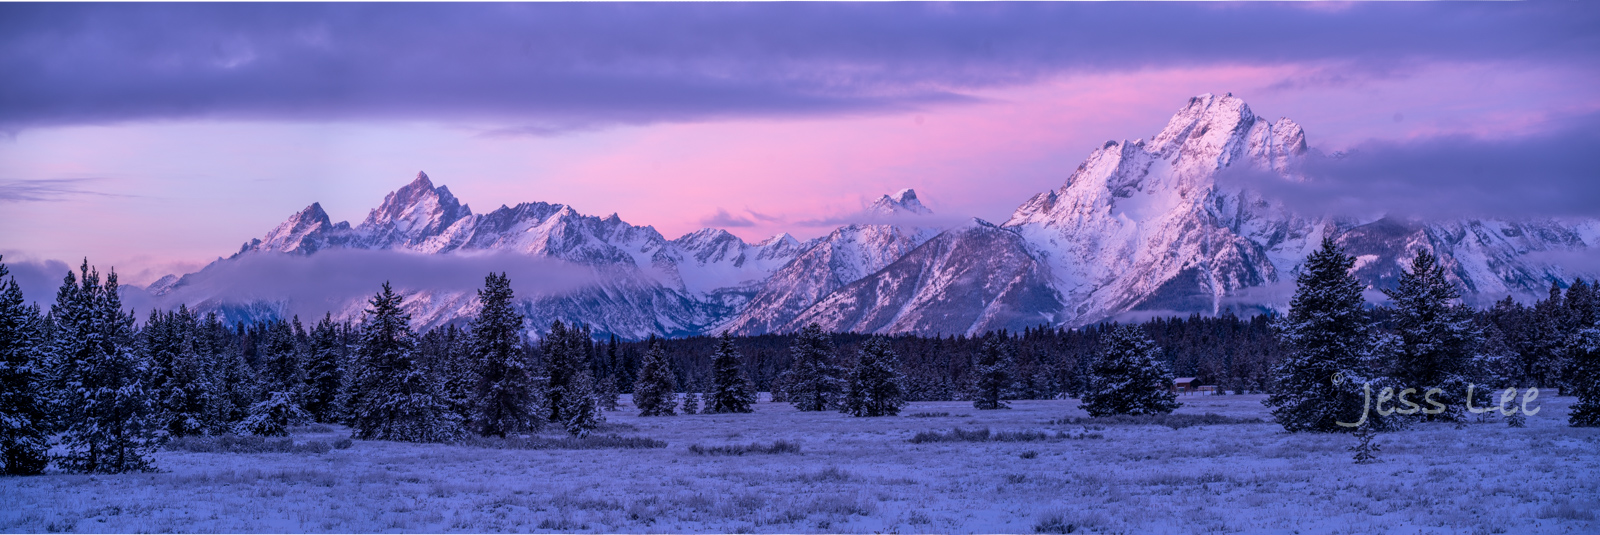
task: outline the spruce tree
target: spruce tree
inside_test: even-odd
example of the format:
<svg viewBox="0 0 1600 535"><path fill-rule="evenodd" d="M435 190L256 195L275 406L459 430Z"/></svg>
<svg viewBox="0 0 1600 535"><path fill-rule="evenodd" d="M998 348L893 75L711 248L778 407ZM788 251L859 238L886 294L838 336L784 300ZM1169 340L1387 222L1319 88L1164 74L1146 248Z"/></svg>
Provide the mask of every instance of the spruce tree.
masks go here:
<svg viewBox="0 0 1600 535"><path fill-rule="evenodd" d="M850 371L842 412L858 417L896 416L906 404L906 392L904 386L904 377L899 370L898 358L886 341L880 338L871 338L864 343L858 351L856 366Z"/></svg>
<svg viewBox="0 0 1600 535"><path fill-rule="evenodd" d="M474 396L474 423L480 436L503 436L534 429L540 424L535 409L536 385L522 349L521 329L524 317L512 307L513 294L508 278L504 273L497 275L491 273L485 280L485 288L478 291L482 307L471 327L470 354L479 371Z"/></svg>
<svg viewBox="0 0 1600 535"><path fill-rule="evenodd" d="M369 302L371 306L364 314L354 387L356 391L353 424L357 438L416 442L443 442L455 439L461 434L459 418L451 411L440 394L437 378L429 376L419 362L415 336L409 324L410 316L401 309L403 299L386 283Z"/></svg>
<svg viewBox="0 0 1600 535"><path fill-rule="evenodd" d="M1134 325L1120 325L1101 338L1099 354L1091 366L1087 388L1082 397L1082 408L1095 417L1123 414L1142 415L1170 413L1180 406L1173 391L1173 376L1167 367L1157 359L1160 350L1142 329Z"/></svg>
<svg viewBox="0 0 1600 535"><path fill-rule="evenodd" d="M305 410L314 421L325 423L336 421L339 413L338 400L343 374L340 364L346 351L346 347L329 312L312 329L307 354L304 391Z"/></svg>
<svg viewBox="0 0 1600 535"><path fill-rule="evenodd" d="M273 437L288 436L288 428L309 421L311 416L300 408L300 404L293 399L293 395L286 392L279 391L271 393L267 399L252 406L249 416L236 426L235 433Z"/></svg>
<svg viewBox="0 0 1600 535"><path fill-rule="evenodd" d="M1014 352L1009 342L1003 340L1004 334L989 337L983 345L974 369L974 407L981 410L1008 409L1009 405L1002 401L1013 382L1012 375Z"/></svg>
<svg viewBox="0 0 1600 535"><path fill-rule="evenodd" d="M1351 273L1355 260L1344 252L1329 238L1324 238L1320 249L1309 256L1297 276L1297 289L1290 303L1290 312L1275 325L1286 354L1273 371L1272 391L1265 401L1276 419L1287 431L1351 432L1358 423L1382 428L1382 417L1374 411L1366 411L1369 393L1375 396L1381 384L1371 369L1372 340L1362 292L1364 286Z"/></svg>
<svg viewBox="0 0 1600 535"><path fill-rule="evenodd" d="M699 413L701 403L700 397L697 391L692 391L683 393L679 412L684 415L693 415ZM698 390L694 387L690 387L690 390Z"/></svg>
<svg viewBox="0 0 1600 535"><path fill-rule="evenodd" d="M267 324L265 343L262 348L260 377L264 382L264 391L292 393L297 390L303 381L300 377L302 368L295 332L299 324L297 316L292 324L281 319L272 321Z"/></svg>
<svg viewBox="0 0 1600 535"><path fill-rule="evenodd" d="M599 394L602 409L609 411L614 411L618 410L618 400L620 396L620 392L617 386L616 375L606 377L601 383Z"/></svg>
<svg viewBox="0 0 1600 535"><path fill-rule="evenodd" d="M676 386L674 377L659 340L651 338L649 348L644 356L638 375L638 379L634 386L633 402L640 410L640 416L671 416L675 414L674 402Z"/></svg>
<svg viewBox="0 0 1600 535"><path fill-rule="evenodd" d="M544 397L546 418L554 422L563 422L567 420L566 410L583 401L574 397L574 382L581 373L586 373L589 367L584 358L583 349L576 337L585 336L576 324L570 328L559 320L555 320L540 346L545 358L545 370L546 376Z"/></svg>
<svg viewBox="0 0 1600 535"><path fill-rule="evenodd" d="M1420 395L1436 387L1441 391L1429 398L1444 405L1442 409L1426 406L1416 415L1425 420L1459 421L1463 418L1467 386L1474 379L1473 354L1481 339L1481 330L1477 327L1472 309L1452 302L1460 296L1459 290L1446 278L1446 271L1428 251L1419 249L1409 272L1402 273L1395 289L1383 291L1394 303L1394 318L1400 342L1391 374L1400 389L1415 388ZM1430 410L1443 410L1436 414L1429 414Z"/></svg>
<svg viewBox="0 0 1600 535"><path fill-rule="evenodd" d="M834 350L828 336L817 323L811 323L799 332L791 348L793 363L783 376L786 399L799 411L820 411L837 409L842 401L843 389L843 370L832 363Z"/></svg>
<svg viewBox="0 0 1600 535"><path fill-rule="evenodd" d="M1578 323L1572 326L1577 330L1570 336L1563 352L1569 365L1569 369L1564 382L1567 390L1579 399L1569 409L1569 425L1576 427L1600 427L1600 319L1595 318L1596 314L1576 314ZM1572 284L1574 288L1580 287L1581 279Z"/></svg>
<svg viewBox="0 0 1600 535"><path fill-rule="evenodd" d="M36 306L28 306L15 278L7 278L8 268L0 262L0 462L6 475L28 475L41 473L48 463L49 440L47 430L49 423L44 390L40 384L44 377L41 319Z"/></svg>
<svg viewBox="0 0 1600 535"><path fill-rule="evenodd" d="M51 313L55 320L52 345L56 360L53 378L59 398L55 404L64 423L60 440L64 452L57 462L66 469L80 472L119 473L153 469L152 455L159 443L160 415L145 388L144 380L147 369L137 354L134 318L122 310L115 271L108 273L104 286L85 260L81 268L81 282L68 273Z"/></svg>
<svg viewBox="0 0 1600 535"><path fill-rule="evenodd" d="M744 372L741 366L739 354L735 351L731 334L726 330L719 336L717 347L712 357L713 377L713 387L704 411L708 413L750 413L756 397L754 384Z"/></svg>
<svg viewBox="0 0 1600 535"><path fill-rule="evenodd" d="M222 419L214 412L217 404L214 399L216 388L212 381L213 371L211 360L203 350L197 319L184 305L178 311L167 313L153 312L141 333L143 357L149 368L148 387L168 436L176 437L199 435L219 431Z"/></svg>
<svg viewBox="0 0 1600 535"><path fill-rule="evenodd" d="M568 402L564 410L565 418L563 422L564 428L570 435L581 438L586 437L605 419L600 409L592 378L589 374L585 372L574 377L568 391Z"/></svg>

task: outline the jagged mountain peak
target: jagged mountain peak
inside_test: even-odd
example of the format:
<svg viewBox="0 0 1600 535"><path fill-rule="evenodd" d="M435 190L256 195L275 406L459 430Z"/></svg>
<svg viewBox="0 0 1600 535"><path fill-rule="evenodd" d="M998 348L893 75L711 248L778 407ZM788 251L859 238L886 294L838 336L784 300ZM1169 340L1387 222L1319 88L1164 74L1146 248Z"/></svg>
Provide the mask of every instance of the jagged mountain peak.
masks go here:
<svg viewBox="0 0 1600 535"><path fill-rule="evenodd" d="M403 187L388 194L382 204L371 212L358 228L371 234L375 245L394 243L414 244L439 233L457 221L471 215L470 208L461 204L445 186L435 187L425 172L419 172L415 180Z"/></svg>
<svg viewBox="0 0 1600 535"><path fill-rule="evenodd" d="M921 203L913 189L905 188L891 195L885 194L877 200L869 207L869 211L876 214L885 215L908 214L929 214L933 212Z"/></svg>

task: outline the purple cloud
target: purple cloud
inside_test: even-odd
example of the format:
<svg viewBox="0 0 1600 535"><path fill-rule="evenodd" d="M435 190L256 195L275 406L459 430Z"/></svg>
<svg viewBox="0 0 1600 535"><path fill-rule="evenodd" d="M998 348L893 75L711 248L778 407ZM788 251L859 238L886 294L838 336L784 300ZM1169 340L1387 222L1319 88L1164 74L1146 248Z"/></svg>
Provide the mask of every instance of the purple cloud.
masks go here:
<svg viewBox="0 0 1600 535"><path fill-rule="evenodd" d="M1348 76L1400 70L1422 62L1537 61L1574 69L1594 69L1600 61L1600 8L1589 2L1318 5L1247 4L456 4L0 4L0 129L155 119L220 118L313 120L382 119L466 120L494 123L498 134L549 134L621 124L902 110L970 99L967 90L1025 83L1068 72L1123 71L1149 67L1314 62L1348 65Z"/></svg>
<svg viewBox="0 0 1600 535"><path fill-rule="evenodd" d="M1554 121L1539 132L1494 140L1462 135L1431 136L1407 141L1368 141L1347 152L1329 155L1313 151L1296 172L1309 178L1300 182L1285 181L1276 175L1248 169L1231 169L1218 177L1223 183L1247 186L1305 213L1366 216L1383 214L1428 218L1479 217L1600 217L1600 164L1591 156L1600 150L1600 112Z"/></svg>

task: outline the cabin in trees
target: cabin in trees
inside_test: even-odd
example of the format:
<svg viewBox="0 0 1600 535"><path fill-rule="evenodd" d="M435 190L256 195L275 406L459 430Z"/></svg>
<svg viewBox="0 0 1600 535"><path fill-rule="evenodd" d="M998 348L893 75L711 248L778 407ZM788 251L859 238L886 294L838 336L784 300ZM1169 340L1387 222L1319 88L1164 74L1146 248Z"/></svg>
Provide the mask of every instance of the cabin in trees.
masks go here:
<svg viewBox="0 0 1600 535"><path fill-rule="evenodd" d="M1175 393L1182 394L1196 392L1199 386L1195 384L1195 377L1181 377L1175 379L1173 385L1173 392Z"/></svg>

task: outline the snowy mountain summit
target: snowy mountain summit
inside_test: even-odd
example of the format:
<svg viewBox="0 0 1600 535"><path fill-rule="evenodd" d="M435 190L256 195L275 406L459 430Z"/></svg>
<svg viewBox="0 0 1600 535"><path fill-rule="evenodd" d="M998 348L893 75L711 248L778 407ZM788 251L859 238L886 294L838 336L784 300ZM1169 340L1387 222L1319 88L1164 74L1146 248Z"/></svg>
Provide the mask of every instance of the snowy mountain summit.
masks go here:
<svg viewBox="0 0 1600 535"><path fill-rule="evenodd" d="M1109 141L1092 151L1058 188L1035 194L1000 225L976 219L951 229L922 224L932 213L910 188L883 196L866 207L867 222L844 225L805 243L785 234L751 244L721 229L703 229L669 241L652 228L579 213L564 205L535 202L477 214L424 174L391 194L358 225L334 223L316 202L242 248L235 258L263 254L309 256L336 248L439 254L488 251L553 259L592 271L596 283L569 292L519 297L533 327L558 319L589 323L597 333L632 338L732 332L743 334L790 332L815 321L830 330L884 333L969 334L1042 325L1075 326L1131 315L1250 312L1284 307L1300 262L1328 235L1358 257L1356 274L1377 288L1389 286L1419 247L1435 253L1471 302L1482 303L1510 295L1540 295L1554 281L1572 277L1554 259L1587 251L1600 240L1600 221L1364 220L1297 214L1257 192L1217 180L1227 170L1247 170L1292 181L1315 180L1294 174L1308 151L1305 131L1291 120L1259 117L1237 96L1204 94L1191 98L1151 140ZM473 293L409 287L414 319L427 327L459 320L476 312ZM186 277L151 287L157 294L183 287ZM226 310L273 311L273 306L236 304ZM359 302L335 313L359 314ZM226 259L205 269L225 269Z"/></svg>

